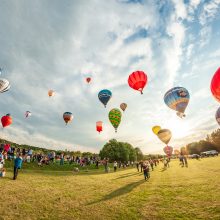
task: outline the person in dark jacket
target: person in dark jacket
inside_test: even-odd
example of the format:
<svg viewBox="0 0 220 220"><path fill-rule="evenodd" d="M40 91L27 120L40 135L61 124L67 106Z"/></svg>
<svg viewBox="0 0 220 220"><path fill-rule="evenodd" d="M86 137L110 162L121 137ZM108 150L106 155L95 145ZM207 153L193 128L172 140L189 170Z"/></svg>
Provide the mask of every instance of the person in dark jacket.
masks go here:
<svg viewBox="0 0 220 220"><path fill-rule="evenodd" d="M14 160L14 175L13 180L16 180L18 173L18 169L21 169L23 159L22 158L21 154L18 154L17 158Z"/></svg>

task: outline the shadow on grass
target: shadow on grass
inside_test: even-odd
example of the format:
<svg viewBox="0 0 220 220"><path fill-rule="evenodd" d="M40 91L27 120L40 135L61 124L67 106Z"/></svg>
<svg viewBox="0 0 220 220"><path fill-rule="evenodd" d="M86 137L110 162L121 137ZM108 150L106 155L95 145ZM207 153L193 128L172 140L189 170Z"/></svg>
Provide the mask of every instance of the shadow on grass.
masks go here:
<svg viewBox="0 0 220 220"><path fill-rule="evenodd" d="M138 175L139 174L141 173L130 173L122 175L117 178L113 179L114 180L122 179L125 178Z"/></svg>
<svg viewBox="0 0 220 220"><path fill-rule="evenodd" d="M145 182L146 182L145 180L141 180L136 182L130 183L118 189L103 197L102 199L88 203L87 205L90 205L105 201L124 195L131 192L132 190Z"/></svg>

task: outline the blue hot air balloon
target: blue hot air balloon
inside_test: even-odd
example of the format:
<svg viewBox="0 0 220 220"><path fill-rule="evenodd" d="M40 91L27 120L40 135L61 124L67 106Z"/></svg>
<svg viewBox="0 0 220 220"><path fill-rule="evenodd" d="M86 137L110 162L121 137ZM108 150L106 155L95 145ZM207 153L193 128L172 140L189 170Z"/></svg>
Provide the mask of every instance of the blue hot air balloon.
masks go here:
<svg viewBox="0 0 220 220"><path fill-rule="evenodd" d="M108 102L112 96L112 95L111 91L110 91L106 89L103 89L105 90L101 90L98 94L98 97L101 103L103 103L104 107L105 105L105 108Z"/></svg>
<svg viewBox="0 0 220 220"><path fill-rule="evenodd" d="M166 92L166 93L164 96L164 101L167 106L172 109L176 111L177 111L177 115L182 118L183 117L185 117L185 115L184 113L187 106L189 102L190 97L189 93L186 88L180 87L175 87Z"/></svg>
<svg viewBox="0 0 220 220"><path fill-rule="evenodd" d="M218 123L220 126L220 106L216 112L216 115L215 116Z"/></svg>

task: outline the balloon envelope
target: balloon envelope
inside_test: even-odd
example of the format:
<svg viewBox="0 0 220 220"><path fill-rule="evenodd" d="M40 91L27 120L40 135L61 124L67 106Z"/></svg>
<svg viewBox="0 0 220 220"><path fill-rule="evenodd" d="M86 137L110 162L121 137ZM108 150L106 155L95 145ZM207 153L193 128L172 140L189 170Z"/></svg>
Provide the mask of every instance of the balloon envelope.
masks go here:
<svg viewBox="0 0 220 220"><path fill-rule="evenodd" d="M143 90L147 82L147 75L142 71L136 71L134 72L129 75L128 82L129 86L135 90L137 90L141 92L141 94L143 94Z"/></svg>
<svg viewBox="0 0 220 220"><path fill-rule="evenodd" d="M98 121L97 123L96 121L96 130L100 133L102 130L102 126L103 122L102 121Z"/></svg>
<svg viewBox="0 0 220 220"><path fill-rule="evenodd" d="M181 87L175 87L166 92L166 93L164 96L164 101L167 106L172 109L176 111L177 111L177 115L181 117L185 116L184 112L189 102L190 97L189 93L185 88Z"/></svg>
<svg viewBox="0 0 220 220"><path fill-rule="evenodd" d="M167 156L171 156L173 151L173 148L171 146L167 146L163 148L164 152Z"/></svg>
<svg viewBox="0 0 220 220"><path fill-rule="evenodd" d="M25 114L26 119L27 117L31 116L32 113L30 111L26 111Z"/></svg>
<svg viewBox="0 0 220 220"><path fill-rule="evenodd" d="M12 125L12 116L11 118L10 114L8 114L4 116L1 118L1 121L3 128L10 125L11 123Z"/></svg>
<svg viewBox="0 0 220 220"><path fill-rule="evenodd" d="M109 119L112 125L115 129L115 132L117 132L117 129L121 121L121 115L122 117L121 112L119 109L115 108L113 109L109 112Z"/></svg>
<svg viewBox="0 0 220 220"><path fill-rule="evenodd" d="M218 68L218 69L215 73L211 81L211 83L210 88L213 95L218 102L220 102L220 68Z"/></svg>
<svg viewBox="0 0 220 220"><path fill-rule="evenodd" d="M55 95L55 91L51 90L48 91L48 96L51 97Z"/></svg>
<svg viewBox="0 0 220 220"><path fill-rule="evenodd" d="M161 129L161 127L159 126L154 126L152 129L153 133L157 135L158 133Z"/></svg>
<svg viewBox="0 0 220 220"><path fill-rule="evenodd" d="M105 90L102 90L98 93L98 97L101 103L104 103L102 104L106 107L107 104L110 99L111 99L112 95L111 91L110 91L106 89L103 89Z"/></svg>
<svg viewBox="0 0 220 220"><path fill-rule="evenodd" d="M168 129L161 129L158 133L157 135L158 137L163 143L168 144L172 136L172 134L170 130Z"/></svg>
<svg viewBox="0 0 220 220"><path fill-rule="evenodd" d="M127 104L126 103L122 103L121 102L120 107L124 112L126 110L127 106Z"/></svg>
<svg viewBox="0 0 220 220"><path fill-rule="evenodd" d="M63 114L63 118L66 124L73 120L73 116L71 112L66 112Z"/></svg>
<svg viewBox="0 0 220 220"><path fill-rule="evenodd" d="M8 80L6 79L0 79L0 92L3 93L9 90L10 88L10 84Z"/></svg>
<svg viewBox="0 0 220 220"><path fill-rule="evenodd" d="M87 77L86 80L87 83L90 83L91 79L91 77Z"/></svg>
<svg viewBox="0 0 220 220"><path fill-rule="evenodd" d="M216 112L216 115L215 116L218 123L220 126L220 106Z"/></svg>

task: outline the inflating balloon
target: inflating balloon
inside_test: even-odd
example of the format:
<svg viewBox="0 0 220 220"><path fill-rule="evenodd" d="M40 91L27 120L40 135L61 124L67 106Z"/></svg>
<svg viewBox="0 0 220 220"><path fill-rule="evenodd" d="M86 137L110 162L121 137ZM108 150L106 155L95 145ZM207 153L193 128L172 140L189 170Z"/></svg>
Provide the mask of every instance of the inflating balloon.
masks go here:
<svg viewBox="0 0 220 220"><path fill-rule="evenodd" d="M220 68L218 68L218 69L215 73L212 79L210 87L212 93L215 98L219 103L220 101Z"/></svg>
<svg viewBox="0 0 220 220"><path fill-rule="evenodd" d="M172 136L172 134L170 130L168 129L161 129L158 133L157 135L158 137L163 143L168 144Z"/></svg>
<svg viewBox="0 0 220 220"><path fill-rule="evenodd" d="M190 97L189 93L185 88L181 87L175 87L166 92L166 93L164 96L164 101L167 106L172 109L176 111L177 111L177 115L182 118L183 117L185 117L185 115L184 113L187 106L189 102Z"/></svg>
<svg viewBox="0 0 220 220"><path fill-rule="evenodd" d="M91 77L87 77L86 80L87 83L90 83L91 79Z"/></svg>
<svg viewBox="0 0 220 220"><path fill-rule="evenodd" d="M216 112L216 115L215 116L218 123L220 126L220 106Z"/></svg>
<svg viewBox="0 0 220 220"><path fill-rule="evenodd" d="M168 156L170 156L168 157L172 156L173 148L171 146L167 146L163 148L164 153Z"/></svg>
<svg viewBox="0 0 220 220"><path fill-rule="evenodd" d="M152 129L153 133L157 135L158 133L161 129L161 127L159 126L154 126Z"/></svg>
<svg viewBox="0 0 220 220"><path fill-rule="evenodd" d="M107 104L110 99L111 99L112 95L111 91L110 91L106 89L103 89L105 90L102 90L98 93L98 97L101 103L104 103L102 104L106 107Z"/></svg>
<svg viewBox="0 0 220 220"><path fill-rule="evenodd" d="M51 97L55 95L55 91L51 90L48 91L48 96Z"/></svg>
<svg viewBox="0 0 220 220"><path fill-rule="evenodd" d="M103 122L102 121L98 121L97 123L96 121L96 130L100 133L102 130L102 126Z"/></svg>
<svg viewBox="0 0 220 220"><path fill-rule="evenodd" d="M26 118L32 115L33 114L29 111L27 111L26 110L25 115Z"/></svg>
<svg viewBox="0 0 220 220"><path fill-rule="evenodd" d="M136 71L129 75L128 82L129 86L135 90L137 90L141 92L141 94L143 94L143 90L147 82L147 75L142 71Z"/></svg>
<svg viewBox="0 0 220 220"><path fill-rule="evenodd" d="M109 112L109 119L112 125L115 129L115 132L117 132L117 129L121 121L121 115L122 117L121 112L119 109L115 108L113 109Z"/></svg>
<svg viewBox="0 0 220 220"><path fill-rule="evenodd" d="M127 107L127 104L126 103L122 103L121 102L120 107L122 110L123 111L125 111Z"/></svg>
<svg viewBox="0 0 220 220"><path fill-rule="evenodd" d="M73 120L73 116L71 112L66 112L63 114L63 118L67 126L67 123L71 122Z"/></svg>
<svg viewBox="0 0 220 220"><path fill-rule="evenodd" d="M3 93L9 90L10 88L10 84L8 80L6 79L0 79L0 92Z"/></svg>
<svg viewBox="0 0 220 220"><path fill-rule="evenodd" d="M11 118L10 114L7 114L1 118L1 121L3 128L10 125L11 123L12 125L12 116Z"/></svg>

